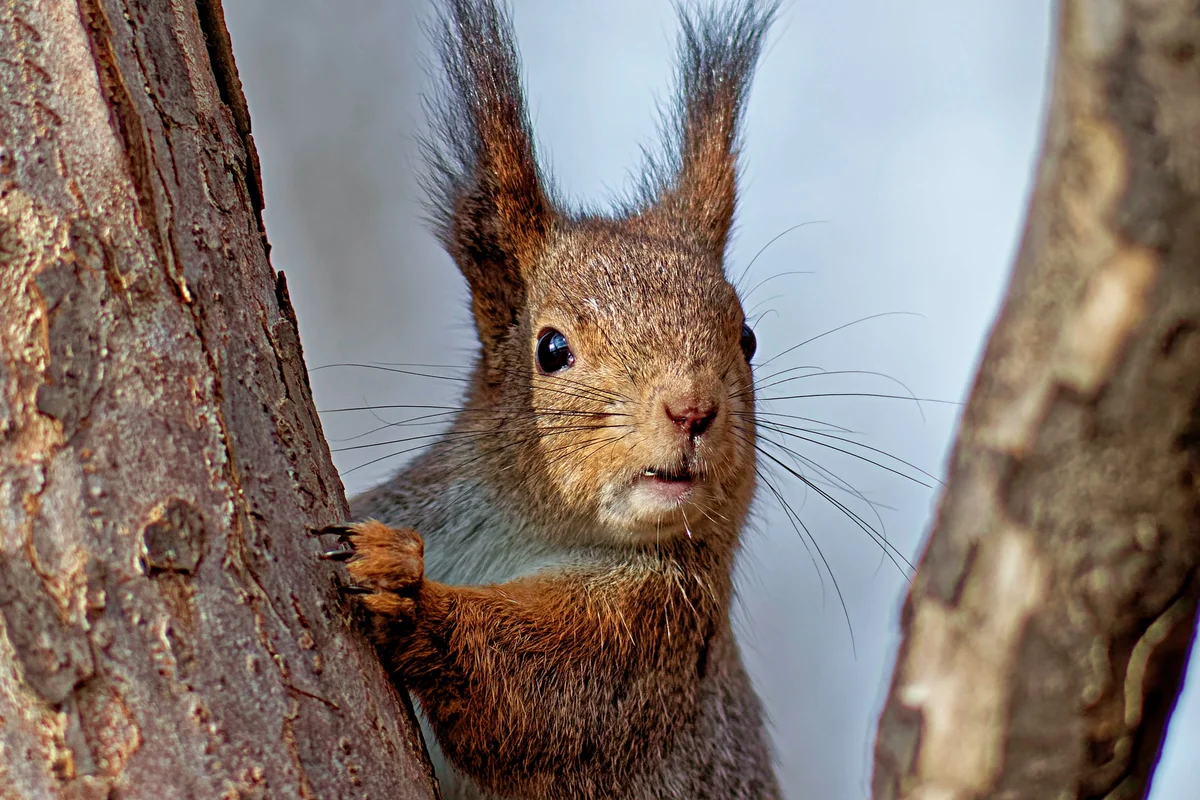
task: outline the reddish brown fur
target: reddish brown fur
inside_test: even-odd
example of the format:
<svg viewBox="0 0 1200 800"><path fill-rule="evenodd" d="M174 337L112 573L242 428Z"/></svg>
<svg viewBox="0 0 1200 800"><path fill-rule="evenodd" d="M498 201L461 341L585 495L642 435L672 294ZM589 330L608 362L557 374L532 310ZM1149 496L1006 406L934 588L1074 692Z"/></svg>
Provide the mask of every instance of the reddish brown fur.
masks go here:
<svg viewBox="0 0 1200 800"><path fill-rule="evenodd" d="M662 571L649 561L603 570L580 570L551 577L529 577L494 586L456 587L421 579L417 535L370 521L355 525L351 541L357 553L346 565L353 581L380 591L363 599L375 614L375 633L390 664L417 695L448 755L483 787L504 796L551 798L630 797L647 778L639 770L658 766L655 759L629 759L631 745L671 752L678 733L686 733L713 636L728 637L729 565L707 561L716 555L699 543L687 549L691 567L703 565L717 583L689 579L682 570ZM767 797L769 788L762 784L756 797Z"/></svg>
<svg viewBox="0 0 1200 800"><path fill-rule="evenodd" d="M536 164L507 18L487 0L448 0L441 42L449 88L432 107L437 138L428 144L434 214L442 240L470 285L481 351L464 409L444 438L392 481L353 501L356 514L384 519L352 526L349 577L366 589L380 654L417 699L447 757L474 785L494 796L529 798L713 798L747 800L778 797L758 702L743 671L729 621L733 561L756 484L753 379L740 343L745 314L724 272L724 251L734 214L738 120L748 80L773 8L748 0L711 14L686 17L674 159L650 171L642 196L618 217L572 214L555 205ZM692 476L690 499L670 508L639 499L634 490L645 470L687 469ZM550 327L566 335L576 362L568 371L545 376L534 365L538 336ZM688 405L712 413L702 435L690 435L667 411Z"/></svg>

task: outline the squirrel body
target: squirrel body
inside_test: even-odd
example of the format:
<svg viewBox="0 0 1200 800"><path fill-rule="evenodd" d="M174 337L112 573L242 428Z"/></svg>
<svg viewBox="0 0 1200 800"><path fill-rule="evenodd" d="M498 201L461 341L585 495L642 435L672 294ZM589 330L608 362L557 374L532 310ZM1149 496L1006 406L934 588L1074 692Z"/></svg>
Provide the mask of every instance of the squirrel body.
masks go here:
<svg viewBox="0 0 1200 800"><path fill-rule="evenodd" d="M683 11L679 95L666 162L649 167L643 190L628 207L607 215L568 212L555 200L536 162L508 14L491 0L446 0L438 36L447 88L428 105L435 132L426 143L429 187L438 234L469 284L480 349L461 410L443 436L395 478L351 501L357 523L337 529L352 548L345 566L366 608L384 665L417 700L446 798L705 798L769 800L780 797L760 704L744 670L730 621L734 561L755 489L754 338L723 264L735 203L738 126L748 84L775 6L744 0L709 11Z"/></svg>

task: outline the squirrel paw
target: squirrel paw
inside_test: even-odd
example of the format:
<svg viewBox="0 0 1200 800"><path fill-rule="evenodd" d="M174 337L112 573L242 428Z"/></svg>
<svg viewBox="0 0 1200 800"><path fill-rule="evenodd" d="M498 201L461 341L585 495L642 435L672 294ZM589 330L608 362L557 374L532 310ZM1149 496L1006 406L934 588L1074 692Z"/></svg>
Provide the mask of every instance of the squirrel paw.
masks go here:
<svg viewBox="0 0 1200 800"><path fill-rule="evenodd" d="M338 536L339 541L347 546L321 553L322 559L345 562L352 584L343 587L343 593L362 595L362 603L374 613L391 618L412 618L415 613L415 597L423 579L423 540L415 531L408 529L395 529L373 520L329 526L312 532L317 535L328 534Z"/></svg>

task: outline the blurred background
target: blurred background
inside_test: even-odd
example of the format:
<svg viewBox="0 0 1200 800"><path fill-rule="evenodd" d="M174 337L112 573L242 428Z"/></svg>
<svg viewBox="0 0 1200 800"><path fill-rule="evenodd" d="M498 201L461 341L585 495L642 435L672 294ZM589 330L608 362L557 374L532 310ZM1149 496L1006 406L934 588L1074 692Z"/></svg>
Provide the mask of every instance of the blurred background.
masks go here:
<svg viewBox="0 0 1200 800"><path fill-rule="evenodd" d="M737 276L761 250L740 286L760 340L758 363L817 335L829 333L773 361L769 369L809 365L829 370L879 372L808 378L778 387L771 394L871 392L958 402L965 397L1017 243L1037 149L1051 31L1050 0L841 0L789 0L773 32L747 108L744 173L731 272ZM365 489L402 466L418 443L374 444L432 430L415 426L362 435L413 412L332 412L345 406L456 403L458 383L334 364L469 364L474 347L465 284L425 229L414 172L428 49L419 22L430 10L426 3L382 0L226 0L225 8L262 162L273 265L288 276L318 406L331 444L334 455L349 494ZM867 798L875 718L886 694L905 583L900 571L856 523L783 472L771 481L799 513L814 540L806 542L765 491L741 562L736 619L749 668L767 707L788 798ZM656 142L656 106L670 89L676 22L668 0L514 0L514 16L542 160L570 199L598 203L623 191L642 147ZM955 403L845 397L774 401L771 410L825 420L826 430L897 456L935 475L943 472L959 409ZM832 490L913 561L934 509L936 491L864 461L794 440L788 444L860 493ZM1200 694L1197 677L1178 712L1153 797L1157 800L1194 800L1200 780ZM911 469L864 450L879 462L931 483Z"/></svg>

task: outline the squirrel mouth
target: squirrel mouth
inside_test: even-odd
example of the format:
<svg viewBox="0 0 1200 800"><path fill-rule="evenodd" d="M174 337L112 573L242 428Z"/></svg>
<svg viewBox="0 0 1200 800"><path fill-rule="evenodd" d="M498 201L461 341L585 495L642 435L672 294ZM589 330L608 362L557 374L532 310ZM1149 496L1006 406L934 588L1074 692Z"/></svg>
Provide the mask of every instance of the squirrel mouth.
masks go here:
<svg viewBox="0 0 1200 800"><path fill-rule="evenodd" d="M685 463L668 467L646 467L638 473L631 488L633 501L643 514L659 515L680 508L685 504L696 499L697 492L701 490L702 475L695 470L692 465Z"/></svg>
<svg viewBox="0 0 1200 800"><path fill-rule="evenodd" d="M649 467L639 470L630 489L629 499L635 510L635 516L654 520L655 530L659 530L664 515L670 515L690 503L695 503L703 491L704 475L691 464L685 463L662 467Z"/></svg>
<svg viewBox="0 0 1200 800"><path fill-rule="evenodd" d="M647 468L641 473L641 477L667 483L689 483L693 481L695 477L691 469L687 465L665 469L655 468Z"/></svg>

